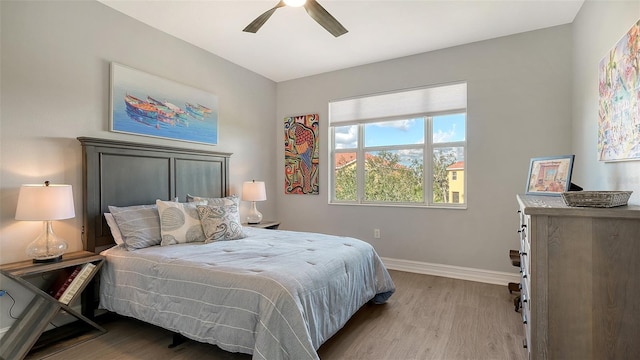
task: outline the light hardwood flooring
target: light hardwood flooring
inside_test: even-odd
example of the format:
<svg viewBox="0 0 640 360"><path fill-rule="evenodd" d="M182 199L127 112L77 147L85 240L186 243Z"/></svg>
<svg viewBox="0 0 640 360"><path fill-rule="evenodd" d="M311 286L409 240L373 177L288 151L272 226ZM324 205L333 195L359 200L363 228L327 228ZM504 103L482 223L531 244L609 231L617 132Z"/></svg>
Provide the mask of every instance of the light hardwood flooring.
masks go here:
<svg viewBox="0 0 640 360"><path fill-rule="evenodd" d="M525 351L522 347L523 331L521 315L513 310L513 295L509 294L507 287L440 277L395 271L389 271L398 289L385 305L366 305L357 312L343 329L322 345L318 352L321 359L415 360L440 359L446 360L469 359L494 359L525 360ZM250 355L229 353L211 345L188 341L174 348L167 348L173 338L169 331L128 318L119 318L104 324L108 333L46 358L50 360L89 359L94 360L139 360L192 359L243 360L250 359Z"/></svg>

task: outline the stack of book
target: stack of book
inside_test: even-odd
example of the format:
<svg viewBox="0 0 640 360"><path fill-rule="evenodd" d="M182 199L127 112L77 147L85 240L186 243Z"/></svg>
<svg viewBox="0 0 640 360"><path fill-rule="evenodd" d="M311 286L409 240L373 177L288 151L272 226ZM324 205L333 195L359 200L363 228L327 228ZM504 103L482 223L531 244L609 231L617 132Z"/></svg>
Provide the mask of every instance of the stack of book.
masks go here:
<svg viewBox="0 0 640 360"><path fill-rule="evenodd" d="M77 266L71 273L64 282L52 295L56 299L62 303L68 305L89 278L91 273L96 266L91 263L87 263L81 266Z"/></svg>

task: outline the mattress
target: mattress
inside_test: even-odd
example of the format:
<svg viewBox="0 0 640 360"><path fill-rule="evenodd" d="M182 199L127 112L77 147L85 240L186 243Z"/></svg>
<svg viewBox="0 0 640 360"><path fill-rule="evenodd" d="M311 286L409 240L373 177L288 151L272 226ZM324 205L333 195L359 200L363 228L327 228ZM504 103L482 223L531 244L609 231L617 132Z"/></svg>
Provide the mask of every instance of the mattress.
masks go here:
<svg viewBox="0 0 640 360"><path fill-rule="evenodd" d="M192 243L167 246L153 246L131 252L117 246L103 252L106 260L101 273L100 290L100 307L119 314L132 317L179 333L193 340L214 344L227 351L252 354L254 359L319 359L316 351L323 343L338 331L359 308L367 302L385 303L395 290L393 281L372 246L365 242L352 238L301 232L245 228L248 236L244 239L209 243Z"/></svg>

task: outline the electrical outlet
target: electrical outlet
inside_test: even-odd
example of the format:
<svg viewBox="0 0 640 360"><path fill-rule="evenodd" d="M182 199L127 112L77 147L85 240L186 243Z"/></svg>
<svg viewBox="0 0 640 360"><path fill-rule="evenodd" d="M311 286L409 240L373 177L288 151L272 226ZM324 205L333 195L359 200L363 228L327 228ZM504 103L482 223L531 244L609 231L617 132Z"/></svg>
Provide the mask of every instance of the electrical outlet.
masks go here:
<svg viewBox="0 0 640 360"><path fill-rule="evenodd" d="M374 229L374 237L375 239L379 239L381 238L380 229Z"/></svg>

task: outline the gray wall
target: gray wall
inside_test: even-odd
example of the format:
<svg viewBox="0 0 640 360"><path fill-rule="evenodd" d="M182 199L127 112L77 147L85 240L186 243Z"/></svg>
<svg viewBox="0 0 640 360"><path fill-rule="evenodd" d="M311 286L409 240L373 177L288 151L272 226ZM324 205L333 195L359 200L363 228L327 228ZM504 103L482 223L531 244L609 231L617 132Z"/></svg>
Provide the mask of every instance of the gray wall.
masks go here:
<svg viewBox="0 0 640 360"><path fill-rule="evenodd" d="M86 136L222 151L233 153L230 177L232 192L239 192L243 181L254 179L272 179L276 176L274 154L260 150L275 148L277 133L270 120L276 117L276 86L274 82L182 41L147 26L95 1L0 1L1 19L1 125L0 150L1 156L0 193L2 208L0 212L0 264L26 259L24 249L40 230L39 223L14 221L19 186L24 183L40 183L46 180L73 185L77 218L53 223L55 231L70 242L71 250L81 250L82 202L81 146L75 137ZM109 65L112 61L213 93L219 97L219 145L212 146L109 132ZM268 217L275 217L275 201L260 203L260 210ZM269 180L267 191L269 195L276 193L276 184ZM241 212L248 210L248 204L242 202Z"/></svg>
<svg viewBox="0 0 640 360"><path fill-rule="evenodd" d="M330 233L357 237L372 243L380 255L388 258L505 272L516 272L507 259L508 250L517 247L517 209L515 194L524 192L530 157L570 154L571 84L571 25L565 25L364 66L278 83L277 111L280 125L283 117L316 112L320 114L320 134L321 194L317 196L278 194L278 212L285 228ZM467 159L466 164L468 210L328 205L329 147L327 104L329 100L400 89L461 81L468 81ZM278 169L285 168L281 144L277 144ZM373 228L381 229L382 239L373 239ZM277 173L278 184L284 182L283 171Z"/></svg>
<svg viewBox="0 0 640 360"><path fill-rule="evenodd" d="M574 53L573 58L573 112L572 135L573 150L576 154L576 162L574 168L575 182L590 190L634 190L630 202L640 204L640 161L611 162L605 163L598 160L597 142L598 120L598 82L599 64L602 59L609 56L609 52L640 18L640 1L592 1L585 2L573 24Z"/></svg>

